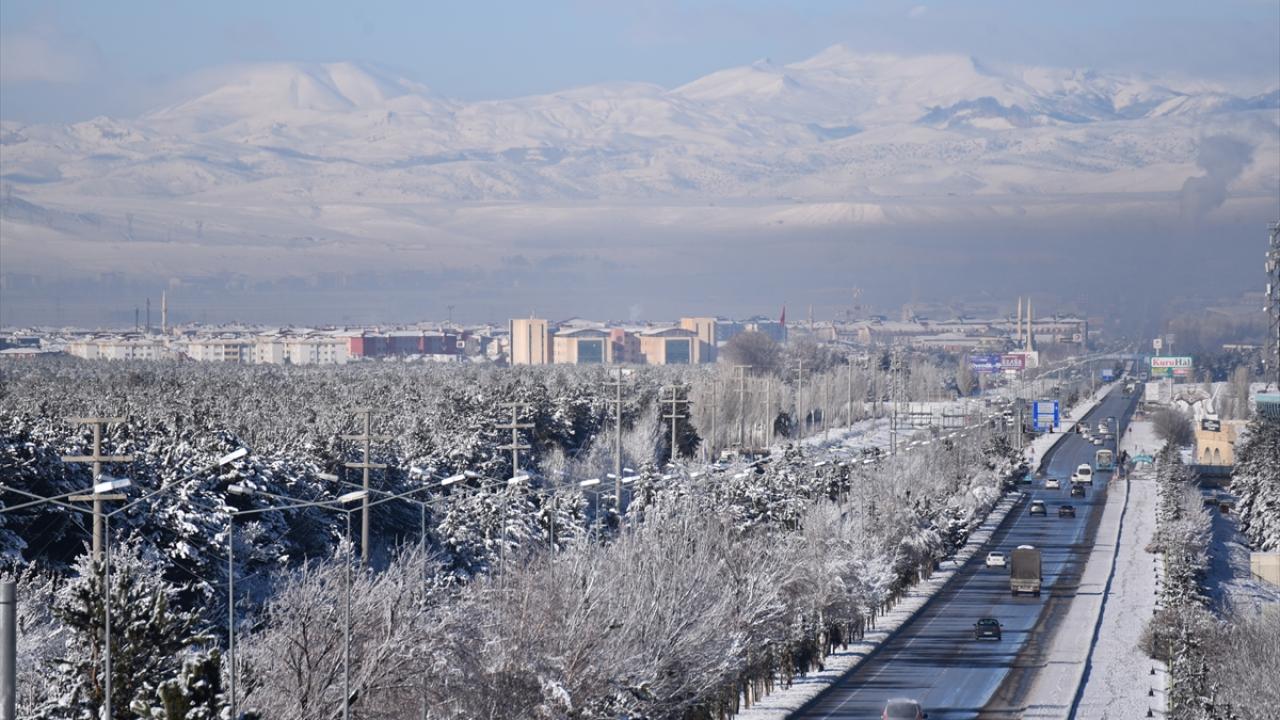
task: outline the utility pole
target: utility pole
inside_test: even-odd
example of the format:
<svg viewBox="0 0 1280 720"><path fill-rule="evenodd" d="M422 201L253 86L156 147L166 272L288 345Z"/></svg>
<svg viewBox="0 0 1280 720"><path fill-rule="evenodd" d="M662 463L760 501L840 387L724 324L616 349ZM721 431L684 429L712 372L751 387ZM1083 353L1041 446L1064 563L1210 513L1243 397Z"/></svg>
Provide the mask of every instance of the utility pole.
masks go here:
<svg viewBox="0 0 1280 720"><path fill-rule="evenodd" d="M890 449L891 455L896 456L898 444L899 409L898 405L900 370L901 362L899 346L895 345L891 348L890 377L891 410Z"/></svg>
<svg viewBox="0 0 1280 720"><path fill-rule="evenodd" d="M1265 266L1268 276L1266 299L1270 322L1268 342L1272 345L1270 359L1273 365L1269 374L1273 376L1278 390L1280 387L1280 222L1269 224L1269 246L1266 256Z"/></svg>
<svg viewBox="0 0 1280 720"><path fill-rule="evenodd" d="M675 464L678 453L678 447L677 424L678 420L685 418L686 415L679 414L679 405L687 405L688 399L678 399L678 384L669 386L671 393L671 397L662 401L670 406L670 413L664 414L663 418L671 421L671 440L670 463Z"/></svg>
<svg viewBox="0 0 1280 720"><path fill-rule="evenodd" d="M92 463L93 485L101 481L103 463L121 463L133 461L134 455L105 456L101 455L102 431L104 426L119 424L125 422L125 418L71 418L67 420L74 425L90 425L93 429L93 450L91 456L62 456L61 461L71 463ZM116 501L125 499L124 494L101 494L95 493L90 495L77 495L69 498L76 502L93 501L93 525L92 552L95 560L101 559L103 536L103 501Z"/></svg>
<svg viewBox="0 0 1280 720"><path fill-rule="evenodd" d="M534 427L534 423L519 423L519 414L521 410L530 407L530 403L522 402L501 403L501 407L510 409L512 418L510 423L497 425L494 429L511 431L511 444L499 446L498 450L510 450L512 454L512 479L518 475L520 451L532 449L529 445L523 443L520 438L520 431Z"/></svg>
<svg viewBox="0 0 1280 720"><path fill-rule="evenodd" d="M606 384L615 389L615 400L607 401L615 405L615 452L614 463L615 485L615 499L617 509L620 515L622 511L622 417L623 407L622 403L623 369L620 365L617 369L617 377L615 381Z"/></svg>
<svg viewBox="0 0 1280 720"><path fill-rule="evenodd" d="M359 435L343 435L341 439L356 441L362 443L363 459L361 463L343 463L348 468L358 468L362 470L362 486L366 494L362 501L361 518L361 567L368 563L368 551L370 539L370 514L369 497L370 479L369 470L374 469L382 469L387 468L385 464L370 462L371 442L389 440L389 436L381 435L376 436L371 434L371 417L374 411L370 408L363 408L352 411L362 419L363 432Z"/></svg>
<svg viewBox="0 0 1280 720"><path fill-rule="evenodd" d="M824 442L829 440L829 433L830 425L828 421L828 414L830 407L830 401L831 379L829 375L824 375L823 381L824 395L824 403L822 411L822 425L824 436Z"/></svg>
<svg viewBox="0 0 1280 720"><path fill-rule="evenodd" d="M710 461L714 463L718 461L718 416L719 414L718 379L713 378L712 383L712 413L711 436L709 446L711 457Z"/></svg>
<svg viewBox="0 0 1280 720"><path fill-rule="evenodd" d="M772 381L771 377L766 377L765 400L765 425L763 443L765 449L771 448L774 428L774 419L772 408Z"/></svg>
<svg viewBox="0 0 1280 720"><path fill-rule="evenodd" d="M796 388L795 409L798 425L798 432L799 440L803 441L805 433L806 424L802 409L803 375L803 359L798 359L798 364L796 370L797 384Z"/></svg>
<svg viewBox="0 0 1280 720"><path fill-rule="evenodd" d="M752 369L752 365L735 365L734 370L739 383L739 432L738 443L740 452L745 449L745 428L747 407L746 404L746 380L747 372Z"/></svg>
<svg viewBox="0 0 1280 720"><path fill-rule="evenodd" d="M851 354L847 359L848 367L847 405L846 408L846 426L852 427L853 423L852 411L853 407L854 363L854 359Z"/></svg>

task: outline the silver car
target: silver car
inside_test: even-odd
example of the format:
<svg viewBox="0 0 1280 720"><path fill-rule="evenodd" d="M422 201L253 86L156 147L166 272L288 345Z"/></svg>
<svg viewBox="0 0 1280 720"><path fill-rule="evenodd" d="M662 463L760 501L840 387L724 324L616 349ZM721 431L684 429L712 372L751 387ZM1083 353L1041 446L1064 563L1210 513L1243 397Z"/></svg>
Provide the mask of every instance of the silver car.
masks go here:
<svg viewBox="0 0 1280 720"><path fill-rule="evenodd" d="M923 710L919 702L908 699L892 699L887 702L882 715L882 720L923 720L929 716Z"/></svg>

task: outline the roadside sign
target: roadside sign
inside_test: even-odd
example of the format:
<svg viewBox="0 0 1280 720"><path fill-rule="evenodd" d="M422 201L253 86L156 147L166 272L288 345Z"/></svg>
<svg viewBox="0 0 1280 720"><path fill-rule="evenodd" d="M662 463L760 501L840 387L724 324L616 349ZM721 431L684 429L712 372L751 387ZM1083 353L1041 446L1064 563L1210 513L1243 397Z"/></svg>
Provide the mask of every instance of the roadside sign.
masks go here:
<svg viewBox="0 0 1280 720"><path fill-rule="evenodd" d="M1201 430L1207 432L1221 432L1221 421L1218 419L1205 418L1201 420Z"/></svg>
<svg viewBox="0 0 1280 720"><path fill-rule="evenodd" d="M1000 357L1000 367L1005 371L1012 370L1019 371L1025 369L1026 365L1026 356L1022 354L1005 354Z"/></svg>
<svg viewBox="0 0 1280 720"><path fill-rule="evenodd" d="M1150 360L1151 377L1156 378L1170 378L1175 377L1188 378L1193 376L1194 360L1191 356L1154 356Z"/></svg>
<svg viewBox="0 0 1280 720"><path fill-rule="evenodd" d="M1150 464L1154 462L1154 457L1149 454L1138 454L1133 456L1133 461L1135 464L1140 463L1145 463Z"/></svg>
<svg viewBox="0 0 1280 720"><path fill-rule="evenodd" d="M1163 346L1163 338L1155 338L1152 343L1154 350L1158 351L1162 350Z"/></svg>
<svg viewBox="0 0 1280 720"><path fill-rule="evenodd" d="M1110 382L1114 380L1114 371L1112 368L1108 368L1101 371L1101 377L1104 382Z"/></svg>
<svg viewBox="0 0 1280 720"><path fill-rule="evenodd" d="M1039 432L1046 432L1058 428L1060 424L1059 402L1055 400L1041 400L1033 402L1032 412L1033 428Z"/></svg>
<svg viewBox="0 0 1280 720"><path fill-rule="evenodd" d="M989 354L987 355L969 355L968 358L971 370L976 373L995 373L1000 371L1001 367L1001 356Z"/></svg>

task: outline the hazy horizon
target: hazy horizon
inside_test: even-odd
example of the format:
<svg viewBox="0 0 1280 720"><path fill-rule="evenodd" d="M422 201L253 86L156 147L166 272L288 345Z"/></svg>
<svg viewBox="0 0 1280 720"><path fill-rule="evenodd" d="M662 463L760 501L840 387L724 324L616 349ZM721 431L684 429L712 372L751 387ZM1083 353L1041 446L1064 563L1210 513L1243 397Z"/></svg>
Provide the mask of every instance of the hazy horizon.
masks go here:
<svg viewBox="0 0 1280 720"><path fill-rule="evenodd" d="M485 322L536 313L547 317L668 318L691 314L768 315L843 317L857 287L863 304L892 314L905 303L991 302L1007 308L1018 295L1035 297L1046 311L1075 310L1146 324L1186 298L1233 298L1262 286L1266 224L1280 217L1280 49L1261 38L1280 21L1280 6L1240 0L1208 8L1190 2L1104 6L889 3L859 10L824 2L784 10L753 3L731 8L708 3L629 10L563 3L436 9L394 4L359 10L287 4L110 11L88 3L5 3L0 36L0 323L131 326L134 308L168 290L175 319L307 324L443 321Z"/></svg>

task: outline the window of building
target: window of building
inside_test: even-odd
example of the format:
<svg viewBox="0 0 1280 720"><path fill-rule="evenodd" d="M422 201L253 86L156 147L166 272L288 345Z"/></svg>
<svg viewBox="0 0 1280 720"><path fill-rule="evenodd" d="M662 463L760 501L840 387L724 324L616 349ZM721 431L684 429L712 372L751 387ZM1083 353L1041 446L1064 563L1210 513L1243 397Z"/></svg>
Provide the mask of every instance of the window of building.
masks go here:
<svg viewBox="0 0 1280 720"><path fill-rule="evenodd" d="M605 362L604 351L604 340L579 340L577 343L577 360L579 364L599 364Z"/></svg>
<svg viewBox="0 0 1280 720"><path fill-rule="evenodd" d="M691 341L688 339L667 339L665 342L665 360L666 364L690 364L692 355L691 350Z"/></svg>

